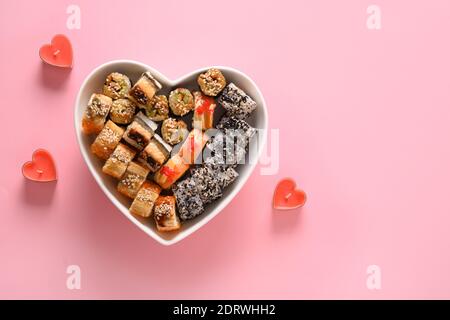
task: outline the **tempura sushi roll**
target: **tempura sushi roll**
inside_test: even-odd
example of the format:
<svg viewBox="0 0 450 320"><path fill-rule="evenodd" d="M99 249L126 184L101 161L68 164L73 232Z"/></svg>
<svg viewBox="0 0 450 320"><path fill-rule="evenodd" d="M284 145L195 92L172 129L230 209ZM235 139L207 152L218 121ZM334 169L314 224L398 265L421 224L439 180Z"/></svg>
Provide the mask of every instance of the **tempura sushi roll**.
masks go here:
<svg viewBox="0 0 450 320"><path fill-rule="evenodd" d="M226 80L221 71L215 68L211 68L204 73L200 74L197 80L199 86L201 90L205 95L212 96L217 96L224 88L226 84Z"/></svg>
<svg viewBox="0 0 450 320"><path fill-rule="evenodd" d="M190 178L187 178L183 180L178 182L174 185L172 189L175 196L179 215L182 220L188 220L200 215L204 212L204 206L203 202L200 197L197 189L194 180Z"/></svg>
<svg viewBox="0 0 450 320"><path fill-rule="evenodd" d="M167 118L169 119L164 120L161 127L161 131L164 141L172 145L175 145L181 142L185 139L189 132L187 128L187 124L181 119Z"/></svg>
<svg viewBox="0 0 450 320"><path fill-rule="evenodd" d="M93 154L94 154L101 159L107 160L113 152L119 143L124 133L124 130L111 121L109 119L103 128L100 133L96 138L91 146L91 150Z"/></svg>
<svg viewBox="0 0 450 320"><path fill-rule="evenodd" d="M152 213L154 206L154 204L159 195L161 191L160 187L154 183L150 181L145 181L142 186L139 190L129 209L132 214L138 215L144 217L149 217Z"/></svg>
<svg viewBox="0 0 450 320"><path fill-rule="evenodd" d="M134 199L145 180L149 172L148 169L140 165L135 162L130 162L124 174L120 180L118 184L117 189L120 193L130 198Z"/></svg>
<svg viewBox="0 0 450 320"><path fill-rule="evenodd" d="M169 104L170 108L175 115L179 116L183 116L194 109L194 99L191 93L188 89L184 88L178 88L170 92L169 99Z"/></svg>
<svg viewBox="0 0 450 320"><path fill-rule="evenodd" d="M178 154L176 154L168 160L154 175L153 179L157 183L164 189L167 189L171 187L173 183L177 181L181 177L185 174L185 172L189 169L190 165L183 160Z"/></svg>
<svg viewBox="0 0 450 320"><path fill-rule="evenodd" d="M123 136L124 140L132 146L139 150L143 150L147 146L154 134L154 132L157 128L157 124L156 124L141 113L139 113L134 119L132 123L128 126Z"/></svg>
<svg viewBox="0 0 450 320"><path fill-rule="evenodd" d="M167 97L164 95L155 95L150 101L146 107L146 114L148 118L154 121L161 121L167 119L169 115L169 106Z"/></svg>
<svg viewBox="0 0 450 320"><path fill-rule="evenodd" d="M154 96L161 88L162 90L162 85L152 76L150 72L146 72L142 74L142 75L136 83L131 89L129 93L130 98L137 104L145 109L147 107Z"/></svg>
<svg viewBox="0 0 450 320"><path fill-rule="evenodd" d="M118 99L113 101L110 112L109 116L112 121L118 124L127 124L131 123L135 114L136 110L136 105L131 100L127 99Z"/></svg>
<svg viewBox="0 0 450 320"><path fill-rule="evenodd" d="M141 165L146 166L152 173L157 171L168 159L170 155L172 148L163 141L159 135L155 134L143 151L139 154L138 161Z"/></svg>
<svg viewBox="0 0 450 320"><path fill-rule="evenodd" d="M209 129L213 127L213 121L214 111L216 107L216 104L213 98L205 95L198 91L193 93L195 106L193 118L193 127L198 129L205 130Z"/></svg>
<svg viewBox="0 0 450 320"><path fill-rule="evenodd" d="M194 128L189 134L179 150L178 153L183 159L185 163L192 164L196 163L197 159L202 152L203 149L208 140L208 138L204 132L198 129Z"/></svg>
<svg viewBox="0 0 450 320"><path fill-rule="evenodd" d="M103 88L103 94L112 98L113 99L120 99L126 97L131 87L131 81L127 76L117 72L112 72L114 73L109 74L106 79Z"/></svg>
<svg viewBox="0 0 450 320"><path fill-rule="evenodd" d="M98 94L94 93L91 96L82 118L82 129L85 134L98 134L103 128L105 123L112 104L112 99L109 97L102 94Z"/></svg>
<svg viewBox="0 0 450 320"><path fill-rule="evenodd" d="M233 116L239 119L243 119L247 118L250 114L255 109L257 105L255 101L248 95L234 84L230 82L225 88L218 99L218 103L224 107L226 111L228 116Z"/></svg>
<svg viewBox="0 0 450 320"><path fill-rule="evenodd" d="M103 172L115 178L120 179L126 171L128 165L134 157L136 153L134 150L124 144L121 143L120 142L113 152L104 165L102 169Z"/></svg>
<svg viewBox="0 0 450 320"><path fill-rule="evenodd" d="M156 225L158 231L165 232L172 231L180 229L181 225L180 221L176 213L176 201L174 196L159 196L156 201L154 207L154 218Z"/></svg>

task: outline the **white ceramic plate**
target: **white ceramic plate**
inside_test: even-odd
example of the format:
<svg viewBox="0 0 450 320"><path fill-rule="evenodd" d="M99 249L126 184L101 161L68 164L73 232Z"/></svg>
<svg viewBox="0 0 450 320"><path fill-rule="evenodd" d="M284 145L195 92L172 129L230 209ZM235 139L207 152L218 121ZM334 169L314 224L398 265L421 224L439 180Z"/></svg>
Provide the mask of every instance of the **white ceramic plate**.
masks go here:
<svg viewBox="0 0 450 320"><path fill-rule="evenodd" d="M144 71L150 71L163 86L162 93L167 93L173 88L181 86L192 89L196 88L196 79L198 75L211 67L206 67L192 72L176 80L170 80L158 71L142 63L128 60L118 60L105 63L94 70L86 77L80 89L76 100L74 113L75 127L77 138L82 155L91 173L102 190L117 208L133 223L152 238L164 245L171 245L183 239L203 226L218 214L234 197L245 183L256 165L256 160L238 166L239 177L224 191L223 197L207 206L204 214L190 221L183 223L182 228L176 232L164 233L158 232L152 220L138 217L129 213L128 208L132 201L124 197L116 191L117 180L107 175L103 174L101 170L103 162L91 154L89 147L95 137L88 137L81 132L81 119L91 94L102 92L103 81L109 73L116 71L127 75L134 83ZM259 131L259 141L256 145L257 159L261 154L266 140L268 120L266 104L260 91L254 82L247 76L241 72L230 67L214 66L222 71L228 83L232 82L241 88L255 100L258 106L247 121L257 129L265 129Z"/></svg>

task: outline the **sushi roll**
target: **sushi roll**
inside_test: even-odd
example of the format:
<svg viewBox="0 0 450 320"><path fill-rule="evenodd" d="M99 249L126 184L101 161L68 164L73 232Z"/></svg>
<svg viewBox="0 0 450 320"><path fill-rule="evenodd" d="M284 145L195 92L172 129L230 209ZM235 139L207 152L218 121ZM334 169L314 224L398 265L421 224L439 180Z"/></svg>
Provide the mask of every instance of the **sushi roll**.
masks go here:
<svg viewBox="0 0 450 320"><path fill-rule="evenodd" d="M165 232L172 231L180 229L181 225L180 221L176 213L176 201L174 196L159 196L155 202L154 209L154 214L153 214L156 225L158 231Z"/></svg>
<svg viewBox="0 0 450 320"><path fill-rule="evenodd" d="M127 128L123 136L124 140L132 146L141 151L147 146L154 134L154 132L157 128L157 124L152 121L145 116L141 113L138 114L133 121Z"/></svg>
<svg viewBox="0 0 450 320"><path fill-rule="evenodd" d="M209 129L213 127L213 121L214 111L216 107L216 104L213 98L205 95L198 91L193 93L195 106L193 118L193 127L198 129L205 130Z"/></svg>
<svg viewBox="0 0 450 320"><path fill-rule="evenodd" d="M218 99L218 103L224 107L226 111L228 116L233 116L239 119L243 119L247 118L250 114L255 109L257 105L255 101L248 95L234 84L230 82L225 88Z"/></svg>
<svg viewBox="0 0 450 320"><path fill-rule="evenodd" d="M146 108L149 104L152 99L157 92L162 89L162 85L152 76L150 72L145 72L139 79L129 92L129 96L135 103L144 108Z"/></svg>
<svg viewBox="0 0 450 320"><path fill-rule="evenodd" d="M183 176L188 169L189 169L190 165L184 162L183 158L176 154L168 160L154 175L153 179L157 183L164 189L170 188L179 178Z"/></svg>
<svg viewBox="0 0 450 320"><path fill-rule="evenodd" d="M142 165L147 167L152 173L157 171L168 159L170 155L172 148L164 142L160 136L155 134L143 151L139 154L138 161Z"/></svg>
<svg viewBox="0 0 450 320"><path fill-rule="evenodd" d="M136 105L132 101L128 99L118 99L113 101L110 112L109 116L112 121L118 124L127 124L131 123L135 114L136 109Z"/></svg>
<svg viewBox="0 0 450 320"><path fill-rule="evenodd" d="M126 97L131 87L131 81L127 76L117 72L112 72L114 73L109 74L106 79L103 88L103 94L113 99L120 99Z"/></svg>
<svg viewBox="0 0 450 320"><path fill-rule="evenodd" d="M162 124L161 129L162 136L165 142L169 143L171 145L175 145L181 142L185 139L189 132L187 128L187 124L181 119L167 118L169 119L164 120Z"/></svg>
<svg viewBox="0 0 450 320"><path fill-rule="evenodd" d="M211 68L204 73L200 74L197 80L199 86L201 90L205 95L210 96L216 96L223 90L226 85L226 80L221 71L215 68Z"/></svg>
<svg viewBox="0 0 450 320"><path fill-rule="evenodd" d="M239 164L245 163L246 148L240 143L236 143L233 135L220 132L220 133L211 138L206 145L204 153L204 162L212 165L230 167L235 167Z"/></svg>
<svg viewBox="0 0 450 320"><path fill-rule="evenodd" d="M222 129L229 136L235 136L237 141L242 147L246 148L253 137L256 133L256 129L251 126L244 120L239 119L234 117L223 116L217 125L217 129Z"/></svg>
<svg viewBox="0 0 450 320"><path fill-rule="evenodd" d="M158 185L150 181L145 181L142 186L139 190L129 209L132 214L138 215L144 217L149 217L152 213L155 201L159 196L161 189Z"/></svg>
<svg viewBox="0 0 450 320"><path fill-rule="evenodd" d="M169 99L169 104L170 108L175 115L179 116L183 116L189 112L194 109L194 99L191 93L188 89L184 88L178 88L170 92Z"/></svg>
<svg viewBox="0 0 450 320"><path fill-rule="evenodd" d="M193 179L197 191L201 199L204 204L208 204L222 196L222 190L216 171L212 167L208 166L199 166L192 169L190 179Z"/></svg>
<svg viewBox="0 0 450 320"><path fill-rule="evenodd" d="M183 159L185 163L192 164L196 163L198 159L200 154L201 154L204 147L208 140L208 138L205 133L198 129L194 128L189 134L179 150L178 153Z"/></svg>
<svg viewBox="0 0 450 320"><path fill-rule="evenodd" d="M124 133L124 130L111 121L109 119L103 128L100 133L96 138L91 146L91 152L101 159L107 160L113 152L119 143Z"/></svg>
<svg viewBox="0 0 450 320"><path fill-rule="evenodd" d="M168 118L169 114L169 106L167 97L164 95L155 95L150 101L148 105L146 107L146 114L148 118L154 121L162 121Z"/></svg>
<svg viewBox="0 0 450 320"><path fill-rule="evenodd" d="M201 215L204 211L204 205L198 193L194 179L188 178L176 183L172 188L176 201L179 215L182 220L188 220L192 219L197 216Z"/></svg>
<svg viewBox="0 0 450 320"><path fill-rule="evenodd" d="M135 162L130 162L124 174L120 180L118 184L117 189L120 193L130 198L134 199L147 177L149 170Z"/></svg>
<svg viewBox="0 0 450 320"><path fill-rule="evenodd" d="M208 167L215 172L214 173L214 174L217 178L219 184L223 191L225 188L235 181L239 174L234 168L220 165L215 165L206 163L202 166Z"/></svg>
<svg viewBox="0 0 450 320"><path fill-rule="evenodd" d="M103 166L102 171L107 174L115 178L120 179L125 172L129 163L131 162L134 157L136 153L134 150L124 144L120 143L119 144L114 150L114 151Z"/></svg>
<svg viewBox="0 0 450 320"><path fill-rule="evenodd" d="M107 117L112 105L112 99L109 97L102 94L95 94L94 92L91 96L85 111L82 118L82 131L86 134L99 134L103 128Z"/></svg>

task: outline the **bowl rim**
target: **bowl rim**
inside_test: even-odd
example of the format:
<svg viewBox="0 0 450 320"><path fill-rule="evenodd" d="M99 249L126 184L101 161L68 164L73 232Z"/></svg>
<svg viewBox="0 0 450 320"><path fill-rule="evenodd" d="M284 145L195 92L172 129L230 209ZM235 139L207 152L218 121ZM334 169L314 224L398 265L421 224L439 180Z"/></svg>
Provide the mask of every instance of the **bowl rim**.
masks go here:
<svg viewBox="0 0 450 320"><path fill-rule="evenodd" d="M265 100L263 95L256 83L247 75L241 71L231 67L218 65L202 67L187 73L174 80L167 77L153 67L139 61L124 59L107 61L106 62L94 68L83 80L76 97L74 109L74 123L78 146L82 155L84 161L95 180L103 192L119 211L136 226L149 236L162 245L169 246L181 241L204 226L222 211L234 198L247 181L253 172L257 163L261 156L266 144L268 127L268 113ZM246 80L254 87L261 101L259 108L263 113L263 127L257 129L262 129L262 138L259 139L258 143L257 157L255 161L249 163L248 173L238 181L238 185L234 186L224 201L219 204L199 223L195 223L187 229L181 231L170 239L164 239L155 231L141 223L137 218L132 216L129 212L123 212L121 204L118 200L108 189L103 182L99 173L93 165L83 147L82 140L82 134L78 120L78 116L81 97L89 80L98 73L107 68L118 64L132 64L149 71L158 79L162 79L166 82L173 86L195 74L199 74L211 68L215 68L237 74Z"/></svg>

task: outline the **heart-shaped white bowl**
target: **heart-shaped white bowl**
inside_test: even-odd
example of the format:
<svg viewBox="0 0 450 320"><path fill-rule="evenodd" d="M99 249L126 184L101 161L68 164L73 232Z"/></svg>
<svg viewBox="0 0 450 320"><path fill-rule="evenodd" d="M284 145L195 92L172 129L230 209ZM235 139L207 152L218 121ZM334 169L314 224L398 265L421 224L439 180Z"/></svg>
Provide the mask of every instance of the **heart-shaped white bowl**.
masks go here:
<svg viewBox="0 0 450 320"><path fill-rule="evenodd" d="M197 88L196 79L199 74L211 67L206 67L192 72L174 81L168 79L158 71L142 63L129 60L116 60L104 64L98 67L87 76L80 89L76 99L74 115L76 135L82 155L88 167L101 189L118 209L132 222L148 235L163 245L171 245L183 239L203 226L213 218L230 202L243 186L255 167L257 158L261 155L266 139L267 134L268 118L266 106L263 96L255 83L246 75L239 71L228 67L214 66L222 71L228 83L232 82L241 88L255 100L258 106L247 121L258 130L258 139L254 160L238 166L239 177L228 187L224 191L223 197L206 206L204 214L183 224L179 231L167 233L161 233L157 231L152 220L138 217L131 214L128 209L132 202L116 191L117 180L102 173L103 162L91 154L90 146L94 138L84 135L81 130L81 118L92 93L101 93L105 77L112 72L119 72L127 75L134 83L144 71L150 71L153 75L163 86L162 93L166 94L173 88L181 86L191 89Z"/></svg>

